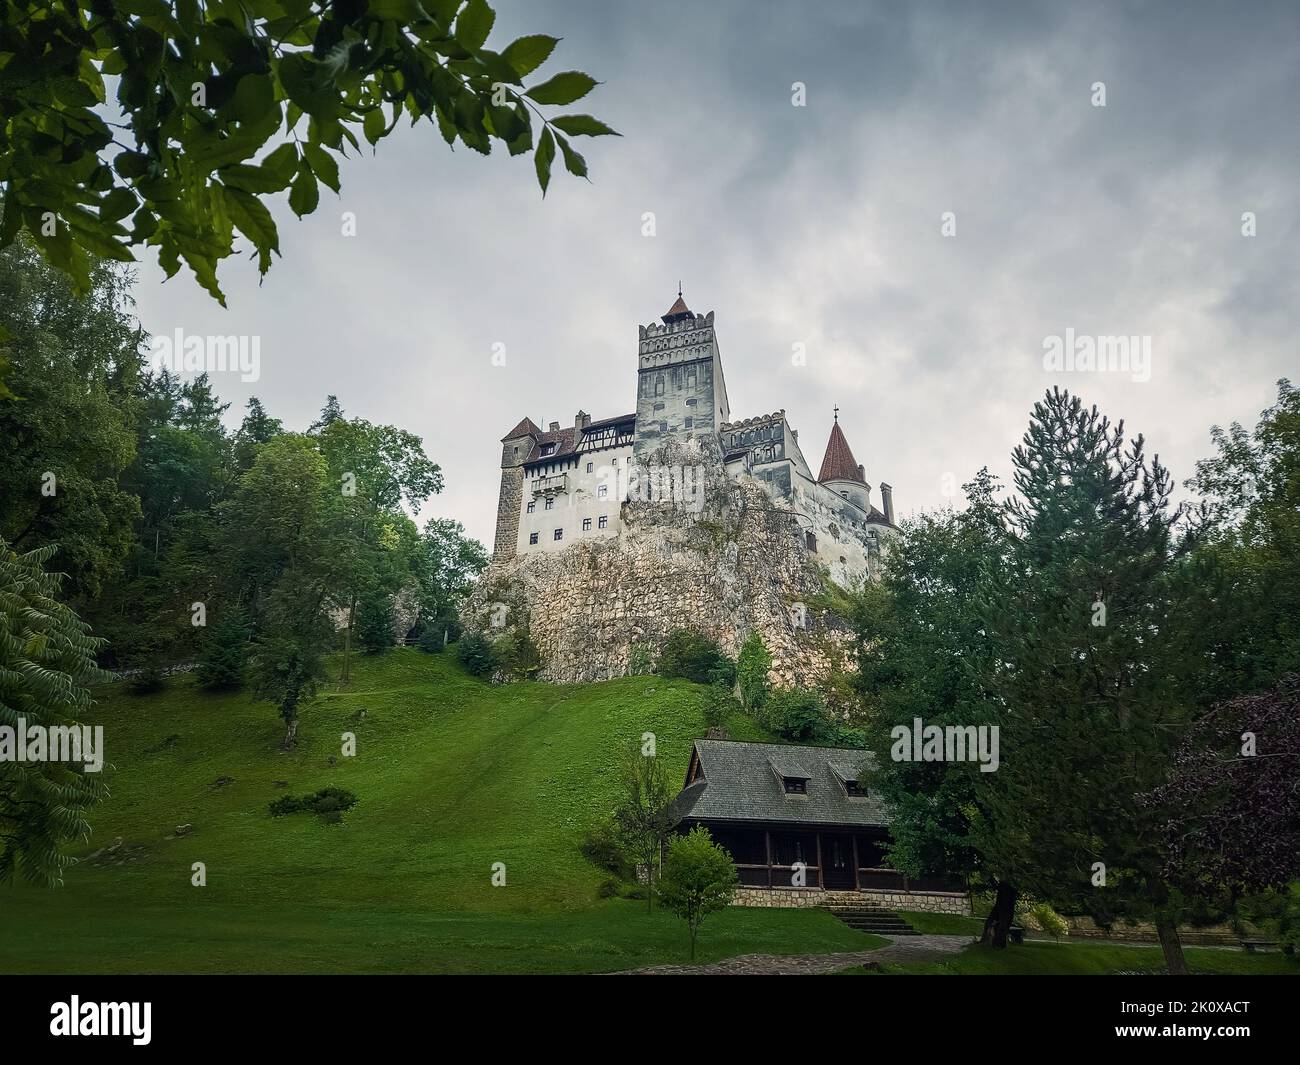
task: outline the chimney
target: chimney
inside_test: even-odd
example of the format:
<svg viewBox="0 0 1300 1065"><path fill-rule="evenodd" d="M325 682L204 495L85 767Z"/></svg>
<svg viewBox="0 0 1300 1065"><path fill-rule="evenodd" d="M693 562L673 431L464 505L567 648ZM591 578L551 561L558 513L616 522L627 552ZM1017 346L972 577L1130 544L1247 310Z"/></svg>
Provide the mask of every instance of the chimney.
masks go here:
<svg viewBox="0 0 1300 1065"><path fill-rule="evenodd" d="M549 423L549 432L558 432L560 428L559 421L553 421Z"/></svg>
<svg viewBox="0 0 1300 1065"><path fill-rule="evenodd" d="M584 429L590 423L591 419L586 412L579 410L575 416L575 427L580 431Z"/></svg>
<svg viewBox="0 0 1300 1065"><path fill-rule="evenodd" d="M894 524L894 513L892 497L892 487L888 484L883 482L879 485L882 499L882 510L886 519L891 525Z"/></svg>
<svg viewBox="0 0 1300 1065"><path fill-rule="evenodd" d="M863 464L858 464L857 469L860 480L865 484L865 472Z"/></svg>

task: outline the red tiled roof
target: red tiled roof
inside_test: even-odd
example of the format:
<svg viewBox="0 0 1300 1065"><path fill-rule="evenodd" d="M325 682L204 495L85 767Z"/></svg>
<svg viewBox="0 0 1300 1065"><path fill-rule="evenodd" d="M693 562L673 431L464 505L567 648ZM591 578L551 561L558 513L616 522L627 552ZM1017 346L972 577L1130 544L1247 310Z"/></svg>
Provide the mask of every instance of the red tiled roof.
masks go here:
<svg viewBox="0 0 1300 1065"><path fill-rule="evenodd" d="M502 438L502 442L525 436L538 436L541 432L537 426L532 422L530 418L526 417L512 430Z"/></svg>
<svg viewBox="0 0 1300 1065"><path fill-rule="evenodd" d="M865 484L863 476L859 473L858 465L837 420L833 425L818 479L819 482L845 480Z"/></svg>
<svg viewBox="0 0 1300 1065"><path fill-rule="evenodd" d="M679 294L678 298L669 310L663 315L661 320L666 324L681 318L692 316L692 312L687 308L681 295Z"/></svg>
<svg viewBox="0 0 1300 1065"><path fill-rule="evenodd" d="M635 413L589 423L581 433L574 426L554 431L535 431L536 443L524 461L528 464L571 456L577 452L585 434L617 423L634 421ZM556 448L549 454L543 454L544 447L549 444L554 444Z"/></svg>

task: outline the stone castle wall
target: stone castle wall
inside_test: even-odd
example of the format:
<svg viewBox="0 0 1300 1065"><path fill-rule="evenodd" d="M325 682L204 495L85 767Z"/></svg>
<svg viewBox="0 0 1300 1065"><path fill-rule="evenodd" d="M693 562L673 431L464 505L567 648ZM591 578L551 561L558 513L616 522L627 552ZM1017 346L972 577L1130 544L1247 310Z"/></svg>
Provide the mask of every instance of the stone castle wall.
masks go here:
<svg viewBox="0 0 1300 1065"><path fill-rule="evenodd" d="M622 503L623 533L619 537L580 541L563 551L494 558L462 612L466 627L494 636L525 627L544 662L540 679L564 683L601 680L628 674L638 655L655 662L664 639L675 629L690 628L715 638L728 654L735 655L750 632L758 631L774 660L769 679L778 686L812 686L846 662L851 633L846 623L815 604L824 589L821 571L807 553L795 514L783 500L773 500L753 477L728 478L718 456L696 441L665 446L651 458L663 465L705 466L703 499L691 507L661 501Z"/></svg>

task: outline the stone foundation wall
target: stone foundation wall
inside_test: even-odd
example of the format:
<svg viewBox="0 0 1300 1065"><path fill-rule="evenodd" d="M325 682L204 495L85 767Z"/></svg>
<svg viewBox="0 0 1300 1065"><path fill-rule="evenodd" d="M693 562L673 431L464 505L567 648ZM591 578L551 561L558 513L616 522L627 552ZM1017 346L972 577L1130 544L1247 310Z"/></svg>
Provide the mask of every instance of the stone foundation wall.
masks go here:
<svg viewBox="0 0 1300 1065"><path fill-rule="evenodd" d="M732 905L751 907L774 908L829 908L852 907L918 911L971 916L970 896L961 893L889 891L870 890L864 891L831 891L817 889L740 887L735 894Z"/></svg>

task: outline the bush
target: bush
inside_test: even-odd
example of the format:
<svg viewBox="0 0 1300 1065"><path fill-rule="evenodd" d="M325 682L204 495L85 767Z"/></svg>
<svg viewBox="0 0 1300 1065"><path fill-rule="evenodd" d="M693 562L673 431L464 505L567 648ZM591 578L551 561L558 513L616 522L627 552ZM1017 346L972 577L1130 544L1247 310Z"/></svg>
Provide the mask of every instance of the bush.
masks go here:
<svg viewBox="0 0 1300 1065"><path fill-rule="evenodd" d="M618 897L622 888L622 884L618 879L612 878L607 878L600 883L597 892L598 898L603 899Z"/></svg>
<svg viewBox="0 0 1300 1065"><path fill-rule="evenodd" d="M1068 934L1069 928L1068 922L1046 902L1038 902L1027 910L1023 917L1024 923L1033 929L1049 933L1057 939Z"/></svg>
<svg viewBox="0 0 1300 1065"><path fill-rule="evenodd" d="M628 673L632 676L640 676L649 675L654 672L654 660L652 648L644 643L638 643L630 647Z"/></svg>
<svg viewBox="0 0 1300 1065"><path fill-rule="evenodd" d="M495 670L495 660L492 645L480 632L467 632L457 643L457 658L468 672L477 677L486 678Z"/></svg>
<svg viewBox="0 0 1300 1065"><path fill-rule="evenodd" d="M742 707L747 711L752 712L761 708L767 700L768 694L767 674L772 664L772 658L758 632L751 632L742 645L737 662L737 676Z"/></svg>
<svg viewBox="0 0 1300 1065"><path fill-rule="evenodd" d="M666 678L681 678L700 683L710 683L717 681L730 685L735 680L735 665L722 651L716 641L703 634L684 629L678 629L669 634L661 652L658 669L659 674Z"/></svg>
<svg viewBox="0 0 1300 1065"><path fill-rule="evenodd" d="M527 632L511 632L500 638L491 646L495 668L507 677L518 680L528 679L535 675L541 668L540 654Z"/></svg>
<svg viewBox="0 0 1300 1065"><path fill-rule="evenodd" d="M166 678L161 668L156 665L150 665L143 668L130 679L129 684L130 691L134 694L141 695L155 693L164 689L166 685Z"/></svg>
<svg viewBox="0 0 1300 1065"><path fill-rule="evenodd" d="M774 692L768 698L763 715L763 723L770 729L785 739L798 742L825 742L832 736L833 732L824 703L816 692L796 688Z"/></svg>
<svg viewBox="0 0 1300 1065"><path fill-rule="evenodd" d="M269 804L270 816L278 817L303 811L309 811L318 814L331 823L340 822L342 813L354 806L357 801L356 796L347 789L335 786L327 786L310 795L297 798L287 795L275 800Z"/></svg>
<svg viewBox="0 0 1300 1065"><path fill-rule="evenodd" d="M579 848L583 856L599 868L619 876L624 876L629 867L619 842L616 827L610 821L602 821L588 829Z"/></svg>
<svg viewBox="0 0 1300 1065"><path fill-rule="evenodd" d="M739 709L739 705L732 694L729 686L720 682L715 682L709 686L704 705L704 715L706 724L710 727L721 727L731 715Z"/></svg>
<svg viewBox="0 0 1300 1065"><path fill-rule="evenodd" d="M416 640L416 645L419 650L425 653L432 654L440 653L443 649L444 629L440 626L429 625L423 628Z"/></svg>

